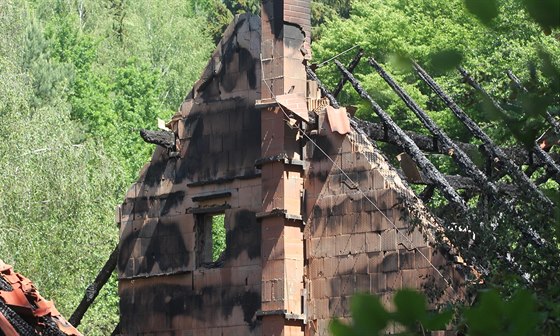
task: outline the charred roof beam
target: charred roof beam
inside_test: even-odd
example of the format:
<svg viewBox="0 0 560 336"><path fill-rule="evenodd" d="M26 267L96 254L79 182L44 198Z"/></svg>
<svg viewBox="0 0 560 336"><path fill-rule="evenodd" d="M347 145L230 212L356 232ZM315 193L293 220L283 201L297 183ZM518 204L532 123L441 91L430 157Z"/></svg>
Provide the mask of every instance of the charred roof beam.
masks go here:
<svg viewBox="0 0 560 336"><path fill-rule="evenodd" d="M550 123L555 134L560 136L560 122L559 122L550 114L551 113L547 111L546 110L545 115L546 120ZM521 82L519 78L510 70L507 70L506 75L510 78L517 88L521 90L526 93L528 93L528 91Z"/></svg>
<svg viewBox="0 0 560 336"><path fill-rule="evenodd" d="M364 54L364 49L360 48L358 52L351 61L348 66L347 69L350 73L353 73L354 69L356 68ZM335 97L339 96L338 95L342 90L347 80L347 78L343 76L339 81L337 85L331 94Z"/></svg>
<svg viewBox="0 0 560 336"><path fill-rule="evenodd" d="M468 216L469 214L468 207L466 203L453 188L441 173L408 136L391 118L364 89L356 79L339 61L335 60L335 64L352 85L356 91L361 97L369 102L375 112L389 130L397 134L400 144L398 144L416 163L423 173L426 178L438 188L445 199L458 209L458 214ZM519 269L514 260L507 258L499 253L497 257L507 264L516 273L521 275L525 272Z"/></svg>
<svg viewBox="0 0 560 336"><path fill-rule="evenodd" d="M332 107L336 108L340 108L340 106L336 99L322 83L317 76L314 71L310 67L306 65L306 72L309 79L314 80L317 84L323 96L327 97Z"/></svg>
<svg viewBox="0 0 560 336"><path fill-rule="evenodd" d="M497 194L497 188L494 183L490 182L472 161L468 155L456 144L451 140L443 130L441 130L429 116L393 79L373 58L369 58L369 63L401 99L415 114L426 128L433 134L444 147L443 149L450 155L459 167L470 177L485 190L493 195Z"/></svg>
<svg viewBox="0 0 560 336"><path fill-rule="evenodd" d="M494 156L503 161L508 172L513 179L524 187L529 191L548 207L551 211L555 204L543 194L537 187L493 142L482 130L477 124L472 121L469 116L453 102L449 96L445 100L439 92L435 91L440 97L473 134L478 138L483 141L488 151ZM471 75L463 68L459 68L459 71L468 84L477 90L487 99L492 103L495 108L503 114L507 114L505 111ZM560 169L548 154L541 149L535 142L533 148L535 155L544 162L547 167L556 175L560 176Z"/></svg>
<svg viewBox="0 0 560 336"><path fill-rule="evenodd" d="M103 287L109 280L112 273L116 268L118 258L119 248L117 245L101 270L96 277L93 283L90 284L86 289L84 296L68 321L75 327L79 326L83 317L98 295Z"/></svg>
<svg viewBox="0 0 560 336"><path fill-rule="evenodd" d="M370 139L384 142L398 146L398 137L395 133L388 131L383 124L358 119L354 118L354 120L360 128L364 130ZM432 136L428 136L411 131L403 130L418 146L422 151L432 153L447 154L440 142ZM544 165L540 159L535 158L534 162L531 162L531 153L522 148L511 147L513 148L501 148L507 155L513 157L514 162L519 165L527 164L536 169ZM463 151L468 153L481 150L479 146L473 144L461 142L453 140L456 145L460 147ZM558 157L553 154L554 161L558 161Z"/></svg>
<svg viewBox="0 0 560 336"><path fill-rule="evenodd" d="M440 190L442 194L450 203L459 208L459 212L468 216L468 208L465 201L461 198L449 183L428 159L424 155L415 144L400 127L393 122L392 120L361 86L361 85L345 67L336 59L335 63L344 76L352 85L361 97L369 101L375 111L384 123L387 133L392 132L396 135L397 145L410 155L422 171L429 182ZM337 107L339 106L336 100L318 79L312 68L306 68L309 78L316 80L323 95L328 97L329 101ZM365 133L358 125L358 120L352 117L351 122L353 127L360 133ZM519 271L514 267L512 267L513 261L506 258L500 258L515 271ZM432 188L427 188L426 193L421 196L430 198L433 193ZM522 272L517 274L524 274Z"/></svg>
<svg viewBox="0 0 560 336"><path fill-rule="evenodd" d="M477 183L471 178L460 175L443 175L444 177L455 190L460 189L477 191L481 191L481 185ZM505 183L501 183L496 185L497 189L501 192L514 196L518 195L519 191L513 186ZM408 178L405 173L401 170L397 170L400 177L405 180L410 184L431 186L435 185L429 181L421 180L421 181L413 179Z"/></svg>
<svg viewBox="0 0 560 336"><path fill-rule="evenodd" d="M497 186L485 176L485 174L475 165L467 154L449 138L445 132L439 128L433 120L428 115L393 79L373 58L369 58L369 63L421 121L426 128L443 144L444 148L449 154L457 165L463 170L468 177L472 178L473 182L478 185L496 201L501 203L509 209L509 212L515 213L514 208L505 204L499 195ZM542 246L543 242L539 235L534 235L532 230L528 230L516 221L518 228L530 243L538 247ZM420 68L416 63L414 66Z"/></svg>
<svg viewBox="0 0 560 336"><path fill-rule="evenodd" d="M423 172L427 179L438 187L444 197L450 202L457 206L462 213L466 214L468 209L465 202L451 186L443 176L422 152L412 139L404 132L364 89L358 81L354 77L339 61L335 60L335 64L352 85L356 91L361 97L369 102L373 109L388 129L397 135L399 140L400 145L407 154L413 159Z"/></svg>

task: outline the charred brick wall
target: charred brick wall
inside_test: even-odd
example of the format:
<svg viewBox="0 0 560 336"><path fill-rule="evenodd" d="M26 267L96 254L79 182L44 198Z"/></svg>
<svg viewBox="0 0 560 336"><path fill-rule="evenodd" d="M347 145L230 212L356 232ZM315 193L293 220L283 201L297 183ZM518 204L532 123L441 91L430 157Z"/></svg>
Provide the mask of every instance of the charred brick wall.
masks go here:
<svg viewBox="0 0 560 336"><path fill-rule="evenodd" d="M178 335L222 334L227 335L261 335L261 325L256 313L261 309L261 229L256 215L262 208L260 171L253 165L260 156L261 125L260 114L255 107L255 100L260 97L260 18L243 14L236 18L224 35L202 76L168 125L176 135L176 153L158 147L137 181L130 189L123 204L118 209L117 220L120 224L120 246L118 266L121 324L123 334ZM217 261L201 260L200 241L203 217L215 214L225 214L226 248Z"/></svg>
<svg viewBox="0 0 560 336"><path fill-rule="evenodd" d="M395 290L405 287L423 289L437 301L458 295L459 288L450 289L435 269L439 267L448 282L456 288L464 277L450 258L432 247L434 233L438 224L373 144L357 129L345 135L333 132L314 83L307 81L304 64L309 58L309 1L285 0L262 0L262 38L260 18L248 15L238 16L228 28L201 77L168 125L176 136L176 149L172 152L159 146L118 209L117 220L120 225L120 246L118 266L122 334L128 335L327 335L328 322L334 317L348 318L350 297L357 292L376 293L389 307ZM217 260L206 260L206 216L225 214L226 249ZM294 125L309 117L307 108L300 109L301 104L317 112L317 123L308 124L315 143L306 140ZM294 120L283 112L296 108ZM346 119L339 110L337 126ZM419 225L412 228L412 217Z"/></svg>
<svg viewBox="0 0 560 336"><path fill-rule="evenodd" d="M402 182L394 169L366 137L355 130L346 136L331 132L329 123L324 114L319 114L319 132L313 140L327 153L328 157L308 142L306 151L309 164L305 179L307 224L305 234L309 303L307 335L328 335L328 323L333 317L350 318L350 298L354 293L365 292L379 295L386 306L390 308L394 292L401 288L410 288L423 290L436 301L459 296L456 287L463 282L464 276L453 263L453 259L446 258L431 246L433 242L428 233L438 224L426 212L409 187ZM445 277L455 288L451 289L433 267L440 268ZM412 228L411 212L416 212L418 227ZM421 234L420 228L426 232Z"/></svg>

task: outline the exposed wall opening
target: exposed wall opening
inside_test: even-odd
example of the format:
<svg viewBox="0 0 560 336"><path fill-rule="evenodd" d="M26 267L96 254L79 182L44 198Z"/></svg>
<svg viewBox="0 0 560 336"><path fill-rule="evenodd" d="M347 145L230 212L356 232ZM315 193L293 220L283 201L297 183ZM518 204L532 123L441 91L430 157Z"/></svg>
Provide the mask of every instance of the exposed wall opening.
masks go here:
<svg viewBox="0 0 560 336"><path fill-rule="evenodd" d="M197 267L220 267L223 260L223 254L226 248L226 238L225 217L225 213L214 213L212 214L201 214L197 216L197 230L196 253Z"/></svg>

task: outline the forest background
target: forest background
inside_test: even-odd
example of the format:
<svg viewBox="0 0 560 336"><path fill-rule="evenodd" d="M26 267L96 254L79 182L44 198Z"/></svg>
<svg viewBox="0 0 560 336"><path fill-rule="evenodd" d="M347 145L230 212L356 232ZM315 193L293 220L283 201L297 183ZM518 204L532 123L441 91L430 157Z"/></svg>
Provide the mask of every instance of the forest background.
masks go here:
<svg viewBox="0 0 560 336"><path fill-rule="evenodd" d="M148 161L153 147L140 140L137 129L157 127L157 118L169 119L200 74L223 30L235 14L247 11L258 13L259 1L178 0L1 0L0 6L0 191L0 258L33 280L45 297L53 299L61 312L68 318L118 241L118 231L114 221L114 210L144 163ZM460 63L475 74L495 98L503 100L510 98L510 81L503 73L510 69L524 81L545 92L559 93L558 81L546 74L560 67L560 39L556 7L538 25L522 0L488 1L482 12L491 14L486 17L473 15L465 7L482 1L442 0L324 0L312 2L314 61L318 63L357 44L392 71L412 95L453 138L469 143L471 137L434 97L418 89L418 81L403 69L403 59L412 58L437 73L436 79L494 139L505 145L534 136L544 127L533 114L517 112L517 127L487 114L471 91L466 90L457 73L441 71L441 64ZM113 277L84 318L79 330L88 335L109 335L118 321L117 279ZM377 75L364 65L356 70L357 76L378 101L405 128L414 129L418 127L402 104ZM360 118L374 119L370 111L348 87L339 97L342 102L357 105ZM333 87L339 77L333 66L326 66L318 71L328 86ZM543 189L558 190L558 184L548 183ZM349 54L342 57L343 64L353 56ZM555 6L559 1L544 1ZM445 170L446 162L437 162Z"/></svg>

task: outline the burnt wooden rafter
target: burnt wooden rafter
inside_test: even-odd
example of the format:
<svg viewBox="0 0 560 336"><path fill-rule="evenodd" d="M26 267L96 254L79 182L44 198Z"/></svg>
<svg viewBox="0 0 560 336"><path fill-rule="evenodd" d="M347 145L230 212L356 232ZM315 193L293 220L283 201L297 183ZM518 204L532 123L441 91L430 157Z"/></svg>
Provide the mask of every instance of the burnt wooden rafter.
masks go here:
<svg viewBox="0 0 560 336"><path fill-rule="evenodd" d="M466 153L451 140L443 130L436 125L436 124L428 115L393 79L373 58L369 58L369 63L404 102L416 115L427 129L443 144L445 149L464 173L477 185L495 201L493 202L498 202L511 213L516 213L514 207L505 203L498 193L498 187L491 181L484 174L474 163ZM516 225L525 238L536 247L540 247L543 243L541 238L532 230L526 228L520 222L515 221Z"/></svg>
<svg viewBox="0 0 560 336"><path fill-rule="evenodd" d="M350 122L358 131L363 132L372 140L385 142L402 148L402 142L397 134L383 124L362 120L352 117ZM403 130L416 144L422 151L431 153L448 154L444 147L438 139L432 136L428 136L410 131ZM500 148L507 156L512 157L514 162L518 165L529 164L535 170L545 164L538 158L533 159L532 154L523 148L519 147L514 147L510 148ZM316 81L323 96L327 98L332 106L336 108L340 108L340 105L334 96L324 85L310 67L306 67L307 74L309 79ZM455 144L465 152L469 153L482 150L479 146L464 142L454 141ZM557 155L553 155L556 162L560 159Z"/></svg>
<svg viewBox="0 0 560 336"><path fill-rule="evenodd" d="M538 145L535 145L533 149L536 156L540 159L545 162L546 166L548 172L550 172L550 177L556 181L558 183L560 183L560 166L555 163L551 156Z"/></svg>
<svg viewBox="0 0 560 336"><path fill-rule="evenodd" d="M543 202L548 205L548 209L552 209L552 204L550 200L544 196L540 190L533 183L514 163L490 138L448 95L435 83L423 69L416 64L414 66L419 75L446 104L456 116L467 128L472 134L483 142L486 152L500 160L504 168L511 177L520 182L517 182L524 187L521 189L525 192L530 192L538 197Z"/></svg>
<svg viewBox="0 0 560 336"><path fill-rule="evenodd" d="M455 104L452 110L471 132L476 137L483 141L488 152L503 162L508 173L516 182L527 188L527 189L550 209L552 209L554 205L516 165L504 154L482 130L478 125L468 117L464 111ZM473 77L463 68L459 68L459 71L468 84L474 88L493 104L496 109L506 116L507 113L503 109ZM535 141L533 148L535 155L545 163L546 167L552 171L555 175L560 174L560 168L548 154L541 149ZM459 115L463 116L460 119Z"/></svg>
<svg viewBox="0 0 560 336"><path fill-rule="evenodd" d="M560 123L547 111L545 111L545 117L551 126L552 131L556 136L560 136ZM553 162L547 164L554 166L556 169L548 169L544 177L553 179L560 184L560 171L554 159ZM516 87L526 93L528 92L519 79L511 70L507 70L507 75L512 81ZM535 153L539 159L548 160L550 154L546 152L537 144L534 149Z"/></svg>
<svg viewBox="0 0 560 336"><path fill-rule="evenodd" d="M347 70L351 73L353 73L354 69L356 68L364 54L364 51L361 47L358 52L348 65ZM336 98L338 95L342 90L347 80L346 77L343 76L339 81L332 93L332 95Z"/></svg>
<svg viewBox="0 0 560 336"><path fill-rule="evenodd" d="M465 217L469 217L469 209L465 201L450 184L443 175L421 151L411 138L404 132L363 88L359 82L354 77L339 61L335 60L335 64L352 85L358 94L369 102L375 112L382 121L386 127L397 135L401 144L400 147L411 157L421 170L427 180L440 190L442 196L450 202L455 208L457 215ZM513 259L506 257L509 251L497 251L498 259L507 264L510 269L519 275L521 275L525 273ZM531 235L522 234L529 239L528 240L534 244L538 244L531 239ZM536 233L534 239L540 239ZM427 195L422 196L429 197L429 190Z"/></svg>
<svg viewBox="0 0 560 336"><path fill-rule="evenodd" d="M376 123L355 118L351 118L351 124L357 131L362 132L368 137L375 141L380 141L394 145L404 150L403 142L399 135L393 128L389 128L383 123ZM449 155L449 146L445 146L438 137L425 135L409 131L402 131L424 152L436 153ZM498 148L503 152L505 156L513 158L514 165L528 164L530 169L533 171L545 164L538 158L533 157L531 153L520 147L513 147L511 148ZM481 190L481 185L469 177L461 176L442 175L454 189ZM323 96L327 97L334 108L340 106L336 99L318 78L311 68L307 67L308 78L316 81ZM472 144L450 140L464 152L472 153L470 152L480 151L485 152L484 146L479 146ZM498 191L513 195L520 195L522 192L515 185L499 184ZM419 184L425 184L429 187L434 187L436 184L426 179ZM539 179L537 185L547 182L541 180L546 177L550 177L550 174L546 174ZM500 177L508 173L500 169ZM415 183L415 181L407 181L410 183ZM555 155L555 160L559 159Z"/></svg>
<svg viewBox="0 0 560 336"><path fill-rule="evenodd" d="M306 71L308 78L316 82L321 92L329 101L332 107L336 108L340 108L340 106L335 97L331 94L329 90L327 90L315 73L309 66L306 66Z"/></svg>
<svg viewBox="0 0 560 336"><path fill-rule="evenodd" d="M546 120L551 124L552 128L552 129L556 135L560 135L560 122L558 122L547 110L545 113ZM528 91L521 82L519 78L510 70L507 70L506 75L510 78L517 88L521 90L526 93L528 92Z"/></svg>
<svg viewBox="0 0 560 336"><path fill-rule="evenodd" d="M335 60L336 64L346 79L350 82L361 97L368 100L384 124L382 125L367 122L351 117L351 124L357 131L371 138L370 133L376 133L378 138L385 139L390 137L393 142L411 156L424 174L422 184L427 184L426 188L419 195L423 201L427 201L431 198L436 187L441 191L443 196L452 204L459 208L459 213L468 216L470 211L463 200L454 189L480 190L481 185L480 181L476 182L471 178L463 176L445 176L440 173L423 154L415 143L419 142L426 148L445 154L452 146L442 144L442 136L428 137L410 132L406 132L399 128L391 119L367 93L349 71L339 62ZM506 209L519 219L515 223L525 242L537 248L551 250L550 244L545 240L532 228L526 225L527 221L525 221L512 204L505 202L499 202L504 210ZM516 195L520 193L513 185L501 184L499 188L483 175L486 182L482 186L484 191L489 191L494 200L501 198L503 193ZM501 249L501 251L496 251L499 259L508 265L510 269L519 275L524 275L524 270L510 257L505 257L510 255L508 251ZM319 87L323 95L327 97L334 106L339 106L337 101L321 82L317 81ZM313 79L318 79L312 69L308 68L308 78ZM461 144L463 148L473 149L478 147L471 144ZM425 173L431 174L435 171L431 179ZM407 136L409 134L417 139L413 140ZM487 185L493 185L495 188L488 188ZM513 152L521 150L513 148ZM448 144L453 142L448 138ZM531 156L526 156L531 162ZM461 200L462 204L458 203L457 199ZM376 132L370 132L373 128ZM421 165L427 161L426 165Z"/></svg>
<svg viewBox="0 0 560 336"><path fill-rule="evenodd" d="M427 158L416 144L392 119L373 99L363 88L359 82L354 77L339 61L335 60L335 63L342 73L352 85L356 91L361 97L369 102L375 112L389 130L398 136L398 141L403 149L415 162L422 171L427 179L432 183L438 187L444 197L450 202L457 206L461 212L466 214L468 209L465 202L451 186L440 172Z"/></svg>
<svg viewBox="0 0 560 336"><path fill-rule="evenodd" d="M501 203L510 212L515 212L514 208L500 201L502 200L498 192L498 187L484 175L465 152L450 139L444 131L440 129L432 119L428 115L392 78L373 58L369 58L369 63L412 111L414 112L428 130L443 144L444 148L466 175L472 179L472 182L482 190L487 193L496 201ZM520 225L517 225L524 236L531 244L538 246L542 246L542 239L531 230L528 230Z"/></svg>
<svg viewBox="0 0 560 336"><path fill-rule="evenodd" d="M390 131L383 124L353 118L357 125L367 134L370 139L387 143L398 146L399 142L398 135ZM444 149L444 146L434 137L406 130L404 131L417 145L422 151L431 153L448 154ZM509 157L511 157L515 164L520 165L526 164L536 169L543 166L543 162L537 158L533 158L531 153L520 147L504 148L500 148ZM461 148L464 152L469 153L480 151L480 147L476 145L453 140L455 144ZM555 162L559 159L557 155L553 154Z"/></svg>
<svg viewBox="0 0 560 336"><path fill-rule="evenodd" d="M454 189L461 189L478 192L482 191L481 185L477 183L471 178L465 176L459 175L442 175ZM506 183L496 183L497 191L503 193L516 197L520 193L516 187ZM410 184L422 185L431 186L435 185L429 181L423 179L422 181L412 180L408 178L402 170L396 169L401 179L406 180Z"/></svg>
<svg viewBox="0 0 560 336"><path fill-rule="evenodd" d="M107 282L109 280L112 273L116 268L119 250L118 244L114 249L103 267L96 277L93 283L90 284L86 289L84 296L76 309L73 313L69 320L71 324L77 327L80 324L83 317L103 287Z"/></svg>
<svg viewBox="0 0 560 336"><path fill-rule="evenodd" d="M493 194L497 193L497 188L494 183L490 182L469 157L456 143L451 140L443 130L439 128L436 124L428 115L393 79L373 58L369 58L369 63L393 90L416 115L427 129L431 132L444 147L443 149L450 155L458 166L470 177L478 184L487 191Z"/></svg>
<svg viewBox="0 0 560 336"><path fill-rule="evenodd" d="M403 144L397 133L380 123L376 123L359 119L353 117L350 121L352 125L357 131L362 132L369 138L374 141L380 141L391 144L403 149ZM404 131L422 151L433 153L448 154L444 147L436 137L428 136L410 131ZM480 190L480 185L468 177L457 175L444 175L445 180L455 189ZM309 78L313 80L317 80L318 86L324 96L330 99L335 106L339 106L339 104L326 87L322 84L313 71L309 68L308 73ZM517 158L525 158L518 163L520 164L526 163L530 157L528 152L521 148L503 148L505 152L514 154L513 156ZM500 191L513 195L518 195L519 193L514 186L505 184L498 185ZM479 150L478 146L472 144L460 142L454 142L464 151L473 152ZM420 182L407 180L407 182L415 184L425 184L429 187L435 187L434 183L426 179ZM402 178L406 180L406 176L400 174ZM538 163L534 164L538 167Z"/></svg>

